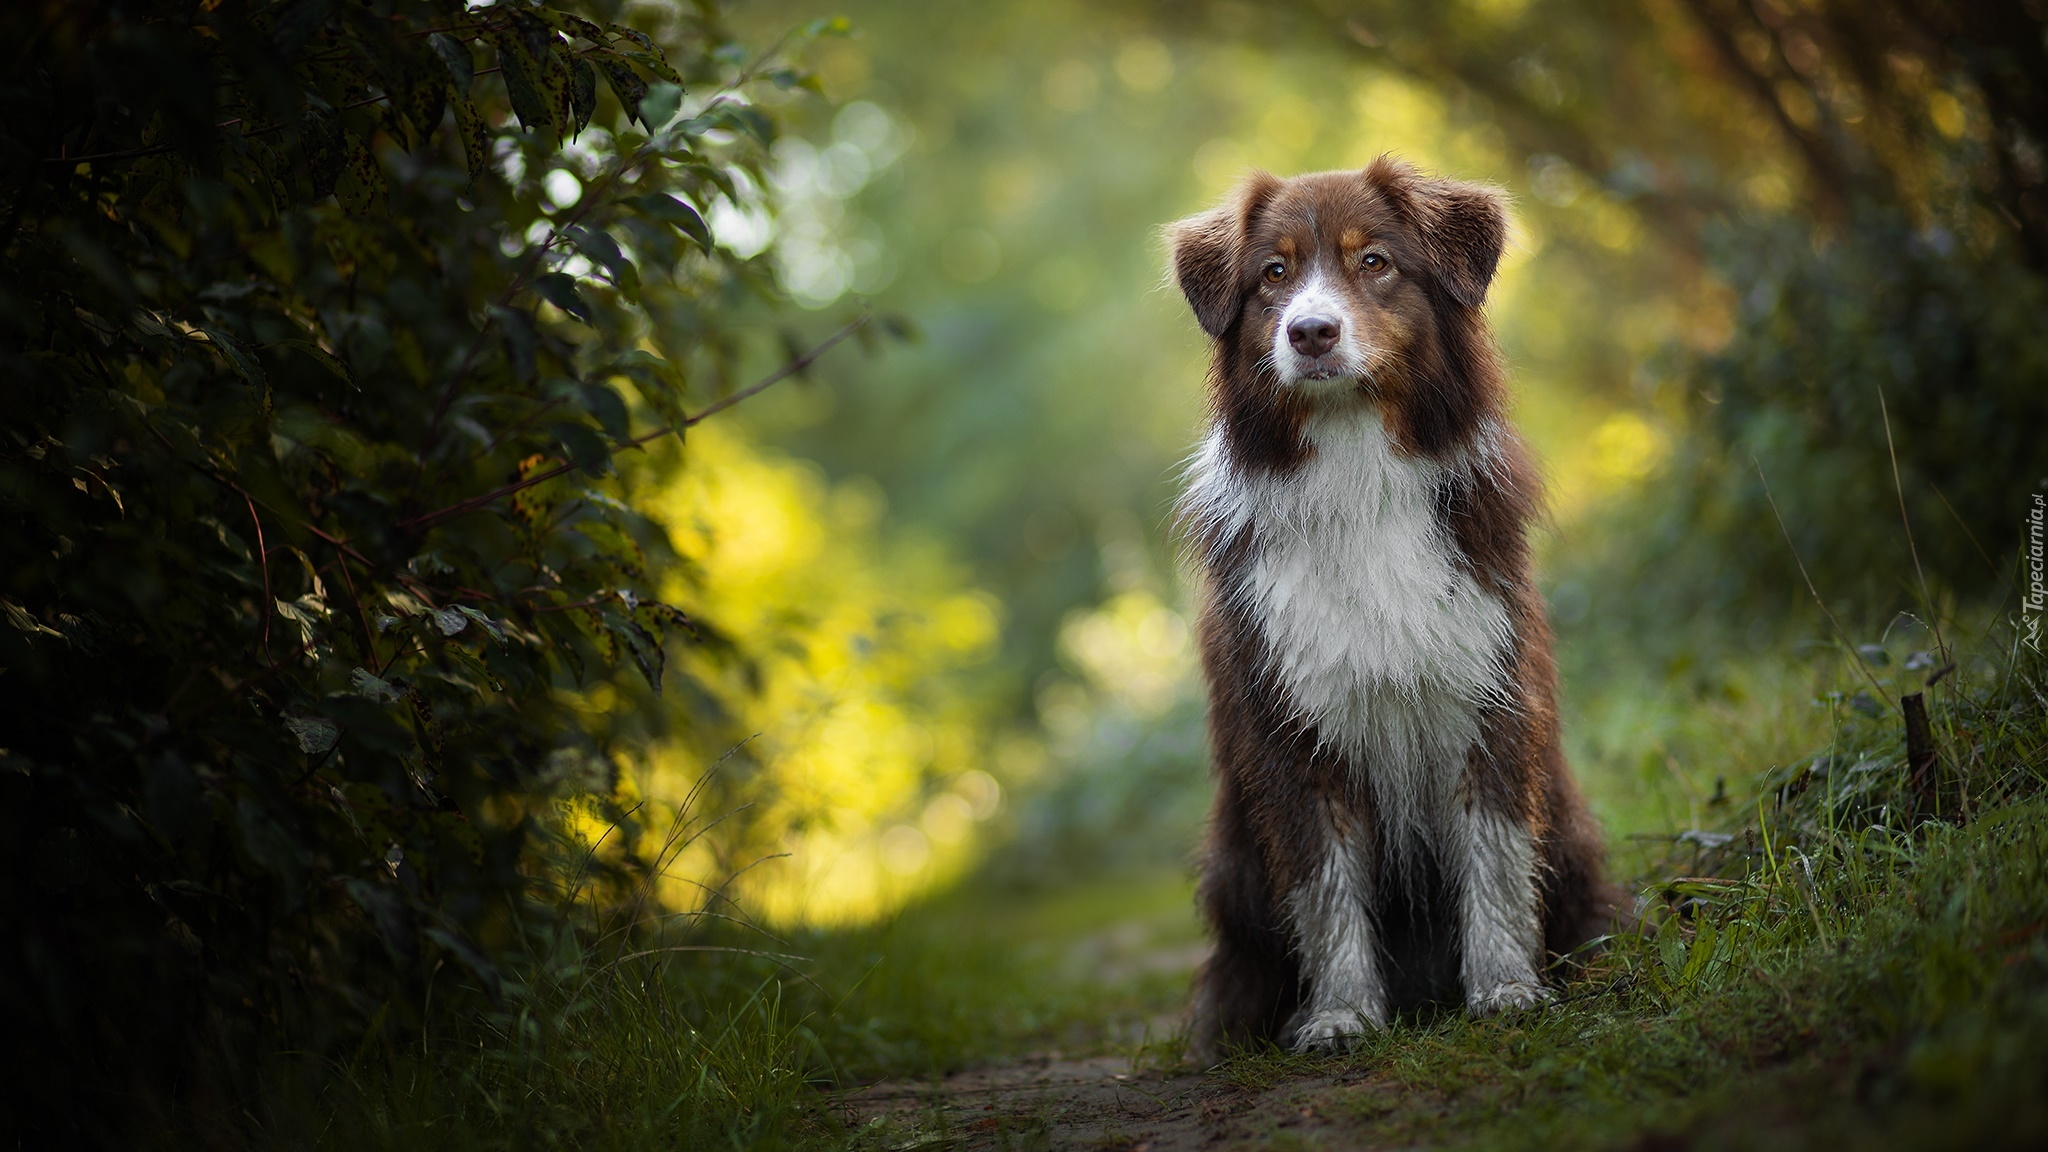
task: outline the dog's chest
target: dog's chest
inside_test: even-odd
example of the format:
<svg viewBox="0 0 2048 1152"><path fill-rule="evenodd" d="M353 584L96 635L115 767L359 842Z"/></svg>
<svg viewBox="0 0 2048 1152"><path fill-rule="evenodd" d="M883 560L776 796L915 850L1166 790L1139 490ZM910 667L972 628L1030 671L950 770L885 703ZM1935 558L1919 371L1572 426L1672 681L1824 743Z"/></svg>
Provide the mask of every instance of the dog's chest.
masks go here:
<svg viewBox="0 0 2048 1152"><path fill-rule="evenodd" d="M1229 465L1220 435L1212 437L1198 458L1189 496L1200 516L1254 534L1249 559L1225 593L1258 624L1275 672L1299 717L1308 720L1372 780L1382 809L1436 808L1478 734L1479 708L1501 694L1509 625L1504 605L1459 569L1435 510L1442 465L1395 454L1377 412L1366 409L1311 423L1312 459L1287 475L1248 474ZM1426 819L1426 811L1410 810L1409 822Z"/></svg>

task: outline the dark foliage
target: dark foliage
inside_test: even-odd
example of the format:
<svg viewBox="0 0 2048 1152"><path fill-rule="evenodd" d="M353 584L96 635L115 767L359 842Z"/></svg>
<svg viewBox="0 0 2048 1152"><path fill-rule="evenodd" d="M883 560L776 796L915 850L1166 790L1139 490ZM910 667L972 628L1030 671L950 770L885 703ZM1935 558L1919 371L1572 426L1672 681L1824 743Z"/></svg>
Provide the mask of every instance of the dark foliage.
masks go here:
<svg viewBox="0 0 2048 1152"><path fill-rule="evenodd" d="M1666 480L1614 515L1639 518L1622 555L1605 557L1634 575L1633 591L1604 597L1599 609L1619 617L1740 621L1811 603L1802 562L1822 595L1855 624L1870 624L1922 599L1915 555L1934 599L2008 594L2029 492L2048 481L2048 345L2039 322L2048 304L2048 283L2011 262L1958 251L1953 235L1878 216L1861 221L1838 242L1815 251L1800 225L1709 232L1714 259L1742 278L1736 337L1718 353L1683 357L1673 371L1687 382L1707 436L1680 449Z"/></svg>
<svg viewBox="0 0 2048 1152"><path fill-rule="evenodd" d="M730 43L712 3L621 20L619 4L468 9L458 0L51 0L6 9L9 67L0 92L0 848L0 996L10 1128L40 1139L114 1139L141 1109L227 1110L256 1058L280 1045L345 1054L416 1026L427 999L498 996L497 955L532 914L547 868L536 847L553 796L605 782L617 730L574 706L579 684L632 677L659 691L670 643L718 644L712 627L644 594L666 538L606 492L613 453L686 427L690 377L706 405L723 390L746 301L773 297L763 268L714 246L700 211L758 167L774 123L745 93L756 77L793 87L803 78Z"/></svg>

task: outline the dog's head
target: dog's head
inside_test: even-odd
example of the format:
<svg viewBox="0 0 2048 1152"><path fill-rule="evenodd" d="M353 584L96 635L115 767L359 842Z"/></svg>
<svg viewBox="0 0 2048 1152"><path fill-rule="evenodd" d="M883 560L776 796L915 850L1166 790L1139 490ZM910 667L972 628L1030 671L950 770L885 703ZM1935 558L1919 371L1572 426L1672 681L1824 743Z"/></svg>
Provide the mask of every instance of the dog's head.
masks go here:
<svg viewBox="0 0 2048 1152"><path fill-rule="evenodd" d="M1358 392L1393 400L1421 372L1447 322L1473 320L1496 270L1507 230L1504 194L1490 186L1424 176L1404 163L1384 157L1362 171L1316 173L1284 180L1256 172L1220 207L1169 226L1172 269L1202 328L1225 345L1220 350L1231 362L1271 369L1255 373L1268 385L1304 398Z"/></svg>

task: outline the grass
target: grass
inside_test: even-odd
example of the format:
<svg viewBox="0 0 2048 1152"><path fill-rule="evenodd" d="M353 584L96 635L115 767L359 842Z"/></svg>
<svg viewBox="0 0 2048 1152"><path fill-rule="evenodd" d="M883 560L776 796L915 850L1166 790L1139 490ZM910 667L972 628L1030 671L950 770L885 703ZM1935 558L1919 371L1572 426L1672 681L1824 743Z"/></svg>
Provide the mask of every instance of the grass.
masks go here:
<svg viewBox="0 0 2048 1152"><path fill-rule="evenodd" d="M2048 868L2048 706L2038 658L1945 686L1934 709L1946 768L1933 799L1940 818L1916 819L1895 713L1833 707L1833 740L1813 756L1764 774L1746 806L1723 815L1724 843L1674 846L1642 904L1639 929L1618 936L1551 1009L1507 1019L1475 1022L1453 1014L1373 1035L1339 1063L1360 1085L1329 1090L1316 1104L1354 1139L1397 1146L1512 1148L1588 1147L2033 1147L2048 1139L2048 1105L2038 1092L2048 1053ZM1269 1050L1239 1055L1221 1074L1252 1090L1331 1070L1330 1063Z"/></svg>
<svg viewBox="0 0 2048 1152"><path fill-rule="evenodd" d="M285 1065L275 1072L261 1142L319 1148L455 1149L832 1148L853 1139L828 1093L834 1086L892 1075L922 1075L1063 1047L1076 1051L1179 1049L1171 1020L1185 992L1186 968L1150 963L1161 950L1181 955L1200 943L1187 878L1167 872L1134 882L1065 889L1029 900L1021 911L984 891L962 889L863 930L773 938L724 926L682 937L691 951L662 951L650 940L605 954L564 931L528 957L525 982L508 986L503 1008L464 1016L448 1031L365 1048L349 1065ZM800 967L777 962L769 950L802 959Z"/></svg>
<svg viewBox="0 0 2048 1152"><path fill-rule="evenodd" d="M2048 1047L2048 717L2042 662L2023 653L1979 661L1943 679L1930 696L1944 766L1928 810L1916 817L1896 712L1877 701L1926 678L1897 655L1873 653L1793 700L1757 696L1767 732L1744 728L1741 702L1663 733L1662 751L1619 769L1662 779L1666 820L1695 834L1633 841L1642 888L1638 921L1567 982L1561 1002L1539 1012L1483 1022L1448 1013L1378 1033L1341 1058L1310 1058L1272 1050L1242 1053L1215 1070L1215 1082L1247 1095L1302 1091L1321 1128L1251 1133L1245 1146L1618 1147L2029 1147L2048 1139L2048 1102L2037 1092ZM654 938L600 952L566 933L541 944L500 1008L465 1015L439 1032L366 1047L350 1066L282 1066L261 1142L332 1148L824 1148L874 1145L881 1133L848 1125L833 1089L882 1077L920 1076L1037 1053L1122 1054L1136 1065L1168 1063L1197 933L1184 874L1167 869L1145 877L1032 892L970 884L868 929L774 940L728 927L697 928L666 943L752 951L645 951ZM1805 737L1808 753L1787 758L1760 745ZM1686 780L1660 760L1681 752L1698 766ZM1701 769L1723 777L1716 803Z"/></svg>

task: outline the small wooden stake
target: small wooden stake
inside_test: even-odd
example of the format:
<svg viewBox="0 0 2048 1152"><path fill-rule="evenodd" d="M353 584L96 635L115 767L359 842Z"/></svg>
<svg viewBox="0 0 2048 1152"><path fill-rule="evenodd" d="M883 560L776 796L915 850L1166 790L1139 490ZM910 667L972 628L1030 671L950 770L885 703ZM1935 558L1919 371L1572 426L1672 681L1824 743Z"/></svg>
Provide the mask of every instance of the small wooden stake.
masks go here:
<svg viewBox="0 0 2048 1152"><path fill-rule="evenodd" d="M1910 771L1909 783L1913 799L1915 820L1932 815L1936 778L1937 754L1922 693L1917 692L1902 696L1901 701L1905 722L1907 760Z"/></svg>

